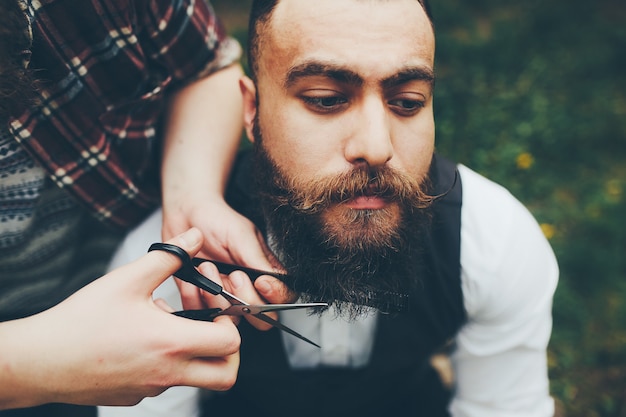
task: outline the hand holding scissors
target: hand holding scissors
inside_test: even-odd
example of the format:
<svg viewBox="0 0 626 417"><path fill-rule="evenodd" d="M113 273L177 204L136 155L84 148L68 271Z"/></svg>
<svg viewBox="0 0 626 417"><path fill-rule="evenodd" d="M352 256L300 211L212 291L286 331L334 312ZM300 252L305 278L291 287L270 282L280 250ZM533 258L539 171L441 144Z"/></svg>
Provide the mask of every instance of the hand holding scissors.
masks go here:
<svg viewBox="0 0 626 417"><path fill-rule="evenodd" d="M171 253L180 258L183 266L174 274L177 278L190 283L214 295L220 295L231 303L231 307L223 309L185 310L173 313L180 316L196 320L210 321L219 315L252 316L315 346L320 346L288 327L264 314L266 312L328 306L324 303L285 304L251 305L227 291L220 285L201 274L195 267L201 263L209 260L198 258L191 259L185 251L177 246L165 243L153 243L147 251L159 250ZM274 274L218 262L214 262L221 273L229 273L239 269L255 277L263 274L275 275Z"/></svg>

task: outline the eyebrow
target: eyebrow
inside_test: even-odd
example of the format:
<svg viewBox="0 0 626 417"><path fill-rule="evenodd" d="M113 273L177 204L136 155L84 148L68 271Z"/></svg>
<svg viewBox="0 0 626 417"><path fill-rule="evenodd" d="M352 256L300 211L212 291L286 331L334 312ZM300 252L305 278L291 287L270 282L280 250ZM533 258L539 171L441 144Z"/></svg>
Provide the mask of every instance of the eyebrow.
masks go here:
<svg viewBox="0 0 626 417"><path fill-rule="evenodd" d="M435 76L432 68L424 66L414 66L412 67L406 68L395 74L382 80L381 84L384 89L388 89L413 81L426 81L431 87L434 86Z"/></svg>
<svg viewBox="0 0 626 417"><path fill-rule="evenodd" d="M357 87L362 86L364 82L363 78L357 73L344 67L330 63L314 62L306 62L290 68L285 79L284 85L287 89L292 86L299 80L303 78L319 76L329 78L341 83ZM424 81L433 86L435 78L432 68L425 66L412 66L403 69L397 73L383 79L380 83L384 89L388 89L413 81Z"/></svg>
<svg viewBox="0 0 626 417"><path fill-rule="evenodd" d="M363 83L363 79L355 72L336 65L317 62L306 62L290 68L285 79L285 87L289 88L299 80L303 78L319 76L329 78L344 84L347 84L355 86L361 86Z"/></svg>

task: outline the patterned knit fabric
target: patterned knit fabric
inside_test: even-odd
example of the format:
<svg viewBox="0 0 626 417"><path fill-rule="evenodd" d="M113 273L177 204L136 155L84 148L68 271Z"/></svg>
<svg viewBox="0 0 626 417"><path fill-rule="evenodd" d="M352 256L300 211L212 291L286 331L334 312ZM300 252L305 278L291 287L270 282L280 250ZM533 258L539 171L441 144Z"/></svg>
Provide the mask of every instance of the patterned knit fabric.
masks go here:
<svg viewBox="0 0 626 417"><path fill-rule="evenodd" d="M42 168L36 165L23 148L5 130L0 132L0 321L30 315L57 303L82 286L103 273L112 251L122 236L119 232L108 231L101 225L65 191L57 187L47 179Z"/></svg>

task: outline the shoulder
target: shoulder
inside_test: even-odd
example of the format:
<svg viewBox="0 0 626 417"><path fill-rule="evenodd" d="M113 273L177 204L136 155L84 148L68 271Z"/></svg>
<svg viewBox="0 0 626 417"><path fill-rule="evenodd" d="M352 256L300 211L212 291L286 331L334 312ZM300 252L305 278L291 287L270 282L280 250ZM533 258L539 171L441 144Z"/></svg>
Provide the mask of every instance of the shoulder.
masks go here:
<svg viewBox="0 0 626 417"><path fill-rule="evenodd" d="M556 285L558 274L558 267L553 251L535 219L526 207L507 190L500 185L484 177L465 166L459 165L459 171L463 187L463 198L461 218L461 274L465 306L470 320L505 320L512 315L521 314L530 304L550 302Z"/></svg>

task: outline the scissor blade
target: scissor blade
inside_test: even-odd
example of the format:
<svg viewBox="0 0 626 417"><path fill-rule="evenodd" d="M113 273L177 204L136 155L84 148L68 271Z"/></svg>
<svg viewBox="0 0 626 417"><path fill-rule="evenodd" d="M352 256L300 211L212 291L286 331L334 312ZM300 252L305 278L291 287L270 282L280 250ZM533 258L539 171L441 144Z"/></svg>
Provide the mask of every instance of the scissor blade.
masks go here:
<svg viewBox="0 0 626 417"><path fill-rule="evenodd" d="M241 305L248 306L249 304L234 295L223 289L222 289L219 295L220 295L230 302L231 304L236 305Z"/></svg>
<svg viewBox="0 0 626 417"><path fill-rule="evenodd" d="M307 338L288 327L277 321L269 317L262 313L257 314L252 315L257 318L294 336L298 338L319 348L320 346Z"/></svg>
<svg viewBox="0 0 626 417"><path fill-rule="evenodd" d="M236 314L234 310L239 310L238 315L252 314L253 315L270 312L279 311L320 307L327 307L328 303L296 303L294 304L280 304L248 305L234 305L225 310L232 311L232 314ZM222 314L230 314L225 312Z"/></svg>
<svg viewBox="0 0 626 417"><path fill-rule="evenodd" d="M309 308L324 307L328 307L328 303L320 303L318 302L314 303L304 303L282 304L277 304L255 305L259 313L277 311L284 311L289 310ZM253 310L253 314L255 313Z"/></svg>

